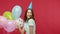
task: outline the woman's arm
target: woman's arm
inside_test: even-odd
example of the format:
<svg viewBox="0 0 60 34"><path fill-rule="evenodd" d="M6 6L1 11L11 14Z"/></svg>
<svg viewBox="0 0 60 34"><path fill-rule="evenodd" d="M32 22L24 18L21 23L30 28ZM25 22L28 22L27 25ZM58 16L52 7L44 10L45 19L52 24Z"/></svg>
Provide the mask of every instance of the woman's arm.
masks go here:
<svg viewBox="0 0 60 34"><path fill-rule="evenodd" d="M29 26L29 30L30 34L34 34L33 30L35 21L32 19L31 18L28 22Z"/></svg>
<svg viewBox="0 0 60 34"><path fill-rule="evenodd" d="M33 34L33 26L29 26L29 28L30 34Z"/></svg>

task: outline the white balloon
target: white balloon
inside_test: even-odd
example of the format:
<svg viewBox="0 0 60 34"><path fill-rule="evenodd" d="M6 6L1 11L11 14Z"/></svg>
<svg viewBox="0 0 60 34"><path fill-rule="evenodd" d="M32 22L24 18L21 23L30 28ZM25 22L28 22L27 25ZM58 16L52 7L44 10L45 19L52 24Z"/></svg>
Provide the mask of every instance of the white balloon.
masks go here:
<svg viewBox="0 0 60 34"><path fill-rule="evenodd" d="M17 29L19 27L23 27L24 23L23 19L20 18L16 20L15 19L16 23L17 27L18 25Z"/></svg>
<svg viewBox="0 0 60 34"><path fill-rule="evenodd" d="M12 10L12 14L15 20L19 18L21 16L22 10L21 6L17 5L15 6L14 6Z"/></svg>

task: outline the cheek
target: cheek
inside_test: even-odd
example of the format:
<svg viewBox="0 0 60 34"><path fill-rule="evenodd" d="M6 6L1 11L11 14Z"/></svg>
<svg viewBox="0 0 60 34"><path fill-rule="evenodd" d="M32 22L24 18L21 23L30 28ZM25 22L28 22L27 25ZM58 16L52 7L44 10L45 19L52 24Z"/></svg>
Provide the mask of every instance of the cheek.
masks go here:
<svg viewBox="0 0 60 34"><path fill-rule="evenodd" d="M27 16L30 16L30 13L27 13Z"/></svg>
<svg viewBox="0 0 60 34"><path fill-rule="evenodd" d="M29 18L29 14L27 13L26 17L27 15L27 18Z"/></svg>
<svg viewBox="0 0 60 34"><path fill-rule="evenodd" d="M33 15L31 14L30 14L31 16Z"/></svg>
<svg viewBox="0 0 60 34"><path fill-rule="evenodd" d="M28 16L28 13L25 15Z"/></svg>

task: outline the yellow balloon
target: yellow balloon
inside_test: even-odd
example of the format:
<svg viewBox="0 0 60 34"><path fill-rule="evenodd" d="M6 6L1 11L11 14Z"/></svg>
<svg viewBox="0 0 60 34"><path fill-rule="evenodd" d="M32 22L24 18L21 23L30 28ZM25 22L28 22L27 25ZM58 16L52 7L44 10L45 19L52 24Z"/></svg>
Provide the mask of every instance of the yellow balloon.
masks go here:
<svg viewBox="0 0 60 34"><path fill-rule="evenodd" d="M7 18L9 20L13 20L13 17L11 12L9 11L5 11L3 14L3 16Z"/></svg>

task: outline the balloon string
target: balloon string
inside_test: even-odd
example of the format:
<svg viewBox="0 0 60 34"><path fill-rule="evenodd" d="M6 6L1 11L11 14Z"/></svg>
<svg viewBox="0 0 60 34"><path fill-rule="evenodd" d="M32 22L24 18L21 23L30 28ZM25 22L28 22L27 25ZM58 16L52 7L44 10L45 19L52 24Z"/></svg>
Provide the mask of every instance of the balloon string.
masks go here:
<svg viewBox="0 0 60 34"><path fill-rule="evenodd" d="M6 33L9 34L9 32Z"/></svg>
<svg viewBox="0 0 60 34"><path fill-rule="evenodd" d="M4 33L9 34L9 32L7 32L3 30L2 29L3 33L4 34L6 34Z"/></svg>
<svg viewBox="0 0 60 34"><path fill-rule="evenodd" d="M4 28L2 31L3 31L3 34L5 34Z"/></svg>

